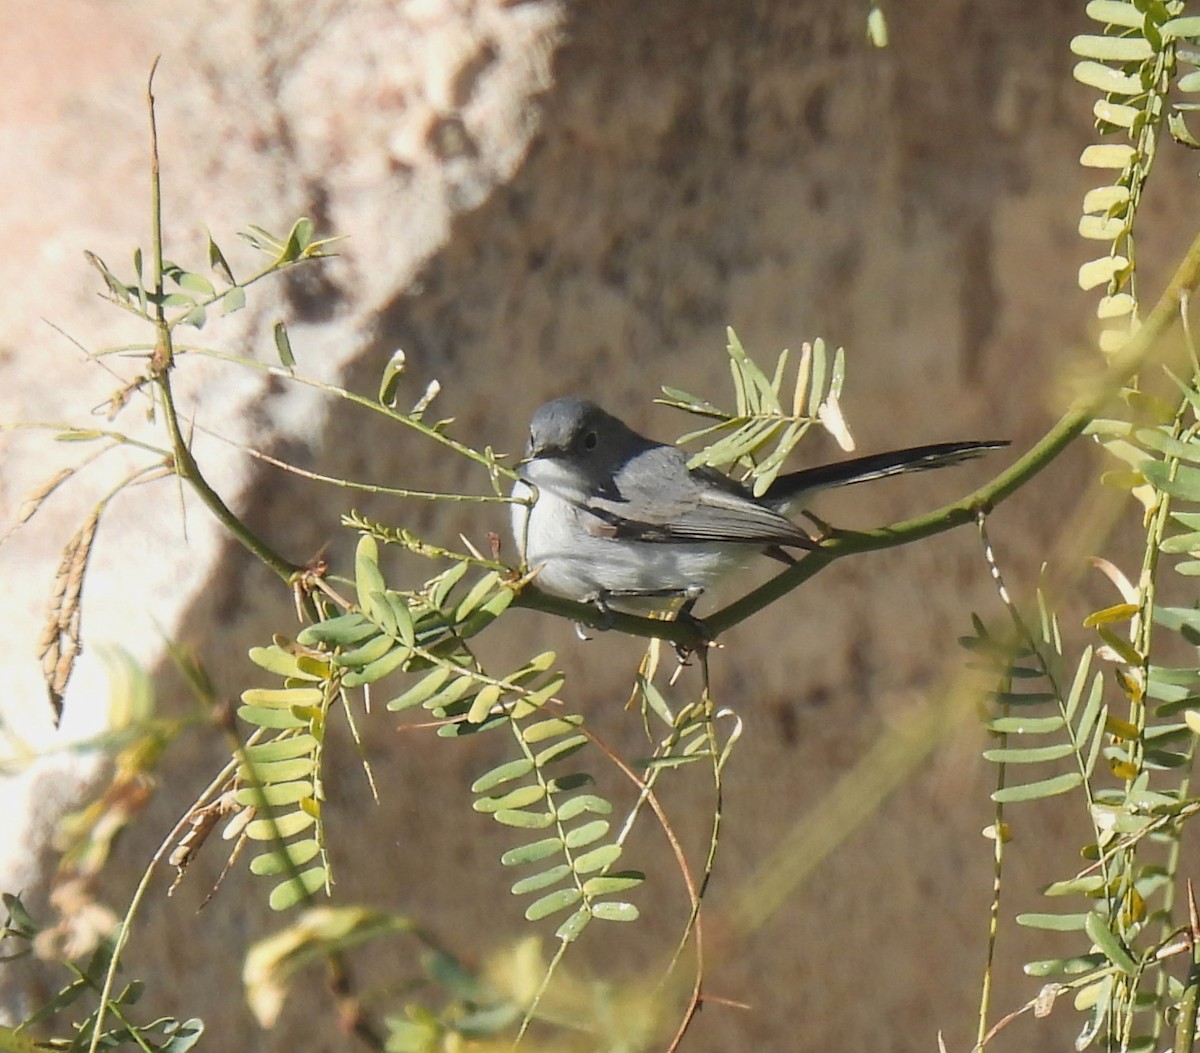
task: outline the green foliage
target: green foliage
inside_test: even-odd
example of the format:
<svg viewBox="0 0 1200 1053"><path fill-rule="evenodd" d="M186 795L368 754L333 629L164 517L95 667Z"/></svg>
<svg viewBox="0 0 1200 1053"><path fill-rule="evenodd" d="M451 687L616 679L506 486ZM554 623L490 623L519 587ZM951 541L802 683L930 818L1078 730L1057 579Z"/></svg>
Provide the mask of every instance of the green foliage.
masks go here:
<svg viewBox="0 0 1200 1053"><path fill-rule="evenodd" d="M113 959L113 944L105 940L87 956L62 962L62 970L71 977L46 1003L29 1012L16 1028L0 1025L0 1050L4 1053L31 1053L49 1048L78 1053L101 1044L107 1049L138 1049L146 1053L186 1053L193 1048L205 1030L202 1022L195 1018L183 1021L165 1016L143 1024L135 1023L133 1009L143 996L146 986L142 981L128 981L118 993L104 996L105 979ZM18 896L2 894L6 917L0 928L0 944L5 950L0 962L10 962L32 954L45 930L33 919ZM115 1022L101 1030L102 1011ZM49 1043L42 1035L54 1035Z"/></svg>
<svg viewBox="0 0 1200 1053"><path fill-rule="evenodd" d="M1077 422L1118 462L1102 481L1130 493L1144 512L1145 545L1141 566L1131 575L1102 560L1094 561L1119 591L1119 601L1082 619L1097 639L1070 658L1056 613L1040 593L1033 620L1020 612L993 566L1013 627L1000 633L976 618L973 634L962 641L992 680L993 711L987 726L997 740L984 755L998 766L995 822L996 898L992 918L997 918L1006 846L1013 829L1006 809L1057 796L1074 803L1083 824L1082 868L1045 885L1051 909L1019 915L1019 924L1054 932L1073 943L1062 957L1027 963L1028 975L1049 981L1025 1008L1041 1016L1068 992L1083 1019L1075 1048L1163 1049L1165 1028L1175 1027L1175 1050L1192 1049L1200 980L1192 953L1183 979L1171 971L1178 955L1191 950L1174 917L1181 884L1180 844L1186 823L1200 808L1188 787L1200 722L1200 664L1165 664L1159 655L1179 656L1200 642L1200 616L1194 602L1165 603L1167 591L1185 591L1200 566L1200 476L1200 362L1186 326L1187 292L1157 317L1158 335L1175 304L1184 311L1191 376L1180 381L1169 368L1146 379L1124 369L1118 399L1097 416L1103 397L1091 397L1089 419ZM1195 65L1200 19L1186 15L1183 2L1091 0L1086 12L1101 28L1072 40L1076 79L1102 93L1094 107L1099 135L1112 140L1087 147L1080 162L1111 176L1085 196L1079 234L1107 245L1107 253L1079 269L1082 288L1102 287L1100 349L1110 356L1129 351L1141 329L1134 250L1134 225L1166 125L1178 141L1194 146L1184 116L1194 104L1169 102L1172 91L1193 92L1200 84L1194 72L1179 76L1179 63ZM987 1030L990 978L981 1005L978 1048L1013 1017ZM1178 559L1174 583L1165 578L1163 558ZM1186 290L1195 285L1191 259L1184 266Z"/></svg>
<svg viewBox="0 0 1200 1053"><path fill-rule="evenodd" d="M1080 266L1079 283L1084 290L1102 286L1105 292L1096 311L1105 328L1099 337L1102 350L1115 353L1138 326L1134 222L1157 152L1165 120L1178 140L1190 140L1182 114L1191 104L1179 104L1168 114L1168 96L1173 86L1188 92L1200 86L1200 80L1176 77L1178 59L1193 57L1179 47L1200 37L1200 18L1178 16L1185 10L1183 0L1091 0L1086 7L1087 15L1100 25L1100 32L1075 36L1070 50L1081 59L1074 68L1075 79L1102 94L1093 107L1097 131L1104 138L1124 141L1092 144L1084 150L1079 163L1108 174L1110 181L1087 192L1078 231L1083 238L1108 244L1107 253Z"/></svg>
<svg viewBox="0 0 1200 1053"><path fill-rule="evenodd" d="M823 339L803 346L790 398L785 405L784 385L787 380L788 350L781 352L771 378L748 356L735 332L729 328L727 349L735 396L735 411L726 412L704 399L677 388L664 386L661 403L717 422L681 436L678 443L706 442L704 448L690 458L688 465L740 469L740 476L758 497L767 491L786 461L813 423L822 423L846 449L854 448L840 411L839 400L845 373L845 351L839 347L830 362Z"/></svg>
<svg viewBox="0 0 1200 1053"><path fill-rule="evenodd" d="M1087 864L1077 873L1048 884L1045 895L1068 900L1065 908L1019 915L1019 924L1068 934L1082 943L1064 957L1028 963L1029 975L1055 980L1075 993L1074 1003L1086 1018L1076 1044L1080 1050L1101 1039L1122 1049L1157 1049L1167 1012L1183 997L1184 985L1164 971L1177 929L1173 921L1183 825L1200 803L1188 796L1188 773L1194 757L1200 666L1166 668L1152 661L1155 650L1173 647L1155 628L1178 634L1194 646L1200 621L1194 608L1165 607L1157 600L1159 555L1180 556L1185 567L1197 557L1197 512L1179 507L1200 500L1200 491L1191 486L1188 464L1200 456L1196 393L1186 392L1172 420L1148 427L1110 419L1094 421L1090 429L1128 468L1121 481L1140 496L1146 507L1146 558L1137 586L1112 565L1101 564L1123 601L1089 615L1084 623L1099 636L1098 648L1083 648L1068 687L1061 674L1065 655L1056 617L1041 600L1039 632L1032 632L1014 610L1016 640L999 640L976 619L976 634L963 643L997 665L999 714L988 723L1001 742L984 756L1002 766L1002 782L993 797L999 806L1075 792L1083 808L1091 835L1081 849ZM1105 699L1104 676L1093 668L1096 657L1112 665L1125 709L1119 716ZM1130 390L1127 402L1144 414L1155 402ZM1022 778L1028 765L1037 765L1035 778Z"/></svg>
<svg viewBox="0 0 1200 1053"><path fill-rule="evenodd" d="M1200 665L1166 666L1154 657L1200 643L1200 617L1195 606L1165 604L1164 556L1178 559L1179 585L1186 589L1200 561L1200 478L1200 361L1185 329L1194 374L1182 382L1168 369L1150 381L1160 390L1148 391L1142 378L1121 389L1116 415L1092 419L1084 429L1119 463L1103 480L1132 494L1144 512L1145 544L1141 570L1130 576L1105 561L1095 562L1117 589L1121 600L1082 619L1098 640L1081 651L1067 686L1065 651L1056 616L1040 596L1037 632L1010 606L1016 632L999 638L976 620L975 634L964 642L974 653L986 655L995 668L997 713L988 724L1001 741L984 755L1001 766L995 829L1007 828L1003 806L1063 794L1075 794L1090 833L1081 848L1085 867L1048 884L1044 893L1067 906L1018 916L1019 924L1066 934L1077 943L1064 957L1027 963L1029 975L1056 981L1044 990L1071 992L1084 1021L1075 1046L1081 1050L1097 1042L1125 1050L1161 1049L1163 1031L1186 997L1194 998L1196 973L1186 984L1167 970L1181 949L1174 913L1180 885L1180 844L1186 822L1200 806L1189 794L1189 776L1200 726ZM1087 82L1107 87L1106 107L1120 89L1145 108L1126 125L1138 142L1114 187L1092 193L1108 195L1114 249L1131 244L1135 208L1153 156L1153 139L1174 68L1175 43L1194 20L1170 20L1181 5L1137 5L1092 2L1088 13L1111 21L1105 36L1075 39L1075 53L1124 64L1118 76L1081 63ZM1114 270L1102 316L1117 317L1112 298L1136 308L1128 271ZM1117 699L1094 666L1097 659L1112 666ZM1116 122L1130 114L1098 107ZM1100 343L1107 352L1119 347L1122 341Z"/></svg>
<svg viewBox="0 0 1200 1053"><path fill-rule="evenodd" d="M254 225L239 234L242 239L270 259L265 266L243 281L235 280L225 255L210 233L207 238L207 255L211 278L197 271L190 271L169 260L163 260L162 271L145 281L143 252L140 248L133 252L133 280L123 282L98 255L86 252L87 259L100 274L110 300L146 321L153 321L155 308L160 308L167 312L166 324L170 330L182 325L202 329L212 309L217 308L223 316L239 310L246 304L246 288L264 277L292 265L330 255L328 249L338 238L317 239L314 235L314 224L306 216L296 221L288 235L280 238ZM284 366L294 365L282 323L276 323L275 338Z"/></svg>
<svg viewBox="0 0 1200 1053"><path fill-rule="evenodd" d="M544 716L547 704L559 705L564 675L552 671L554 652L538 654L504 677L490 676L477 662L466 643L507 609L514 596L513 583L492 570L466 585L470 560L463 558L412 593L387 589L374 536L363 534L355 559L356 605L305 628L292 646L285 641L251 651L253 661L285 679L283 688L246 690L238 715L258 728L280 734L244 750L238 801L270 816L250 823L247 836L274 844L251 863L255 873L288 876L272 893L270 904L278 910L299 903L328 883L328 865L322 849L319 783L320 746L331 701L353 688L366 688L395 673L416 673L418 678L387 704L392 712L422 706L439 722L438 735L455 737L508 726L521 755L474 780L475 809L514 829L537 831L541 838L504 855L507 866L554 862L518 880L511 891L517 895L540 893L525 913L533 921L573 908L556 933L564 942L576 939L593 918L628 922L638 916L632 903L608 898L643 881L641 873L613 870L623 848L606 838L612 805L590 789L595 780L584 770L563 770L563 764L589 743L579 715ZM319 854L321 862L301 870Z"/></svg>

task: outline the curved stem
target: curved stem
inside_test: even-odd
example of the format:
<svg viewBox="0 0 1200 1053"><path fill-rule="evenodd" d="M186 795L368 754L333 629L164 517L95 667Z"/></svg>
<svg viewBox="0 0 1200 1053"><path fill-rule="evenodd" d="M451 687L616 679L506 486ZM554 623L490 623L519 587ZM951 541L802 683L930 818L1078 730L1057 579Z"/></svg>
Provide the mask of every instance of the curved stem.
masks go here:
<svg viewBox="0 0 1200 1053"><path fill-rule="evenodd" d="M290 583L302 568L286 559L272 548L235 515L206 480L188 446L180 427L168 376L165 372L155 378L161 397L169 434L172 440L174 467L177 476L189 484L209 510L242 545L269 567L286 583Z"/></svg>
<svg viewBox="0 0 1200 1053"><path fill-rule="evenodd" d="M1041 472L1081 433L1109 399L1141 369L1178 317L1182 301L1200 286L1200 237L1198 233L1152 312L1105 368L1074 400L1059 420L1019 459L986 484L960 500L926 514L872 530L836 532L792 567L703 620L710 639L728 630L808 580L837 559L850 555L895 547L932 536L974 521L981 511L990 511ZM517 604L566 617L597 628L609 627L636 636L663 638L689 648L704 643L695 624L609 612L602 614L593 607L526 590L517 598Z"/></svg>

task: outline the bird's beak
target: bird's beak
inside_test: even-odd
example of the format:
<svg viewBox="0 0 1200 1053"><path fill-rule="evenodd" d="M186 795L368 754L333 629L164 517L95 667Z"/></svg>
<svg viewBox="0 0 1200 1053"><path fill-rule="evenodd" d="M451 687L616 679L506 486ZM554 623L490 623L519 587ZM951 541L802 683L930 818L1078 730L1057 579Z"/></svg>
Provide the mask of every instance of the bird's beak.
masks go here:
<svg viewBox="0 0 1200 1053"><path fill-rule="evenodd" d="M554 458L563 452L558 446L541 445L536 447L531 446L527 447L525 455L514 467L519 473L521 468L537 460Z"/></svg>

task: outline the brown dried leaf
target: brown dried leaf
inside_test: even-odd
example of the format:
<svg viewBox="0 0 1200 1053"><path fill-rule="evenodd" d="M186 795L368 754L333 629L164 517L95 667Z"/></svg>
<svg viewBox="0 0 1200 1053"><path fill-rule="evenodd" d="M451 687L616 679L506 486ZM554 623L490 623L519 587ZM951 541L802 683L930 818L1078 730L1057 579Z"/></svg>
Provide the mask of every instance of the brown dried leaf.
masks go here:
<svg viewBox="0 0 1200 1053"><path fill-rule="evenodd" d="M101 510L98 506L64 548L52 590L47 619L38 643L38 655L41 660L56 727L61 717L64 693L76 659L81 651L80 627L81 621L81 594L88 561L100 519Z"/></svg>
<svg viewBox="0 0 1200 1053"><path fill-rule="evenodd" d="M230 866L240 850L244 828L255 812L253 807L246 808L237 803L235 791L230 789L208 804L194 807L187 819L187 827L168 857L168 863L176 868L177 874L168 891L168 896L172 895L182 880L186 870L212 831L222 819L233 816L230 825L240 824L235 835L239 839L215 886L201 906L206 904L223 880ZM222 836L229 837L228 830Z"/></svg>
<svg viewBox="0 0 1200 1053"><path fill-rule="evenodd" d="M75 467L68 467L61 470L53 476L35 488L27 495L18 508L15 523L12 529L28 521L39 509L41 505L58 487L75 473Z"/></svg>

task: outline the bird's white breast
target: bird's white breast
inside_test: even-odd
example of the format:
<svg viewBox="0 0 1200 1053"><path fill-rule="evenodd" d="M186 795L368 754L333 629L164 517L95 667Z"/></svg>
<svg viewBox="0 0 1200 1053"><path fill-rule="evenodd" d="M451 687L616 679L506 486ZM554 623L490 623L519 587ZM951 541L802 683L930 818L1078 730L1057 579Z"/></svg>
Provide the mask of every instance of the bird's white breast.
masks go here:
<svg viewBox="0 0 1200 1053"><path fill-rule="evenodd" d="M539 493L533 506L521 502L512 506L513 534L525 565L538 572L535 582L544 592L579 601L589 601L608 593L687 591L708 589L728 571L746 563L758 550L753 546L730 544L685 544L637 541L606 536L604 521L554 492L552 479L533 478ZM670 596L642 603L617 600L612 605L644 609L669 606ZM533 491L520 481L514 488L513 497L528 498Z"/></svg>

